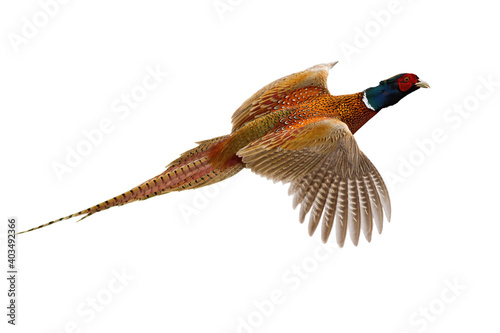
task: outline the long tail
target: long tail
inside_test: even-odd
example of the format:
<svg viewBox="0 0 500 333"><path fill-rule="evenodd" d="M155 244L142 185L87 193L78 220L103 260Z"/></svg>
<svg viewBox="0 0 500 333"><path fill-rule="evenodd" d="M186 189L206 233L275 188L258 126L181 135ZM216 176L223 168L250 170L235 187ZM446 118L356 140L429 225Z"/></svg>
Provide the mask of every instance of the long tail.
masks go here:
<svg viewBox="0 0 500 333"><path fill-rule="evenodd" d="M169 164L164 172L148 180L128 191L84 210L41 225L37 227L21 232L19 234L39 229L64 220L79 216L83 216L79 221L99 212L115 206L121 206L135 201L142 200L170 192L198 188L219 182L234 175L243 169L244 165L239 157L235 155L230 158L222 167L219 162L215 167L211 157L216 155L222 149L229 136L227 135L199 142L197 147L187 151L178 158Z"/></svg>

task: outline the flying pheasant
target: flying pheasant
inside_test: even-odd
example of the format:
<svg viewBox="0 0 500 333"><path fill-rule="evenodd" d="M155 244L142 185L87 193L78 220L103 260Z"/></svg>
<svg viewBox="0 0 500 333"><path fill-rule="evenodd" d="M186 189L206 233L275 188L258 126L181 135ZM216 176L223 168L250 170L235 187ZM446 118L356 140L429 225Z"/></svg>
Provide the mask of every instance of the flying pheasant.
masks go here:
<svg viewBox="0 0 500 333"><path fill-rule="evenodd" d="M322 241L327 241L334 225L339 246L343 246L348 228L352 242L357 245L361 231L370 242L374 220L379 234L383 226L383 210L390 221L391 209L389 195L383 180L376 168L358 147L353 134L382 109L395 104L405 96L420 88L429 88L428 84L413 74L400 74L380 82L378 86L350 95L332 96L327 89L327 73L337 62L327 64L321 64L277 80L262 88L242 104L231 117L233 126L231 134L199 142L197 147L186 152L168 165L165 171L126 192L87 209L47 223L23 232L35 230L63 220L78 216L86 217L109 208L175 191L199 188L227 179L245 168L275 181L290 183L289 194L294 196L293 206L301 205L299 219L301 224L309 212L309 235L314 233L322 216Z"/></svg>

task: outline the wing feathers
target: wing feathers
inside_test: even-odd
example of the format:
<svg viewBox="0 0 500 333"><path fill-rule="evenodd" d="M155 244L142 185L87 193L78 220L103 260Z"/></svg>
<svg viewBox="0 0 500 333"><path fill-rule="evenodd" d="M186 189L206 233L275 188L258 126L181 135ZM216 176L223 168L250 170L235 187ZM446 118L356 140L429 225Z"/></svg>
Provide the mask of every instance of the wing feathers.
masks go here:
<svg viewBox="0 0 500 333"><path fill-rule="evenodd" d="M322 229L322 241L326 243L332 230L336 211L338 193L338 189L340 177L337 175L333 175L334 181L333 179L332 185L329 190L327 201L325 209L325 212L323 216ZM310 228L308 233L312 236L314 231ZM334 173L331 171L332 175Z"/></svg>
<svg viewBox="0 0 500 333"><path fill-rule="evenodd" d="M290 182L289 194L294 195L293 202L294 209L300 203L299 220L302 224L309 213L309 234L314 233L322 216L322 240L326 242L334 227L338 246L343 247L348 230L352 242L357 246L362 229L366 240L371 241L374 220L379 232L383 229L383 212L390 220L391 210L388 192L381 176L371 162L359 149L348 127L336 118L323 118L287 132L270 133L240 150L238 154L249 169L275 181Z"/></svg>
<svg viewBox="0 0 500 333"><path fill-rule="evenodd" d="M363 176L365 184L367 188L367 192L370 200L371 206L371 210L373 214L376 226L379 233L381 233L383 228L383 216L382 207L379 196L376 189L372 179L369 175L365 175L367 176Z"/></svg>
<svg viewBox="0 0 500 333"><path fill-rule="evenodd" d="M391 218L391 208L390 201L387 188L379 173L376 170L372 164L373 169L370 172L370 176L371 176L376 188L384 211L387 218L389 222Z"/></svg>
<svg viewBox="0 0 500 333"><path fill-rule="evenodd" d="M371 240L372 230L373 226L371 209L369 196L368 195L366 185L362 179L358 177L357 182L359 197L360 208L361 220L361 224L364 235L368 242L372 241Z"/></svg>
<svg viewBox="0 0 500 333"><path fill-rule="evenodd" d="M357 245L358 243L360 232L360 210L359 203L358 186L355 179L348 179L347 188L348 186L348 205L349 209L348 214L348 222L350 237L354 245Z"/></svg>
<svg viewBox="0 0 500 333"><path fill-rule="evenodd" d="M309 233L314 232L320 220L329 192L330 185L333 178L327 175L324 179L324 181L321 185L316 197L310 216L309 223Z"/></svg>
<svg viewBox="0 0 500 333"><path fill-rule="evenodd" d="M309 211L316 198L316 196L321 185L328 168L328 166L325 162L319 169L313 178L312 183L309 187L305 197L304 198L301 203L301 207L299 217L299 222L303 223L306 215Z"/></svg>
<svg viewBox="0 0 500 333"><path fill-rule="evenodd" d="M288 107L302 102L306 99L328 93L327 84L328 71L337 63L332 61L332 63L320 64L299 72L281 78L263 87L243 103L234 113L232 117L233 128L233 132L247 122L284 107Z"/></svg>
<svg viewBox="0 0 500 333"><path fill-rule="evenodd" d="M314 178L312 174L306 174L301 178L300 182L293 182L289 189L289 195L295 194L293 198L293 208L295 209L299 203L301 203L304 198L305 197Z"/></svg>
<svg viewBox="0 0 500 333"><path fill-rule="evenodd" d="M337 205L336 210L336 236L339 247L343 247L346 235L347 229L348 206L347 185L346 180L341 179L339 184L338 193Z"/></svg>

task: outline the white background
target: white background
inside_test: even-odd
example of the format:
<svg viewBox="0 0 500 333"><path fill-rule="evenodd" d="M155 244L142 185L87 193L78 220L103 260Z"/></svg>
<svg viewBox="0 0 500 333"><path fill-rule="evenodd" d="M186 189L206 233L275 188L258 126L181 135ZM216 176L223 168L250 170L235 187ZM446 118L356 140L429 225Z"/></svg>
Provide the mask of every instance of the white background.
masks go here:
<svg viewBox="0 0 500 333"><path fill-rule="evenodd" d="M219 186L167 195L99 213L79 223L69 220L18 238L18 332L396 332L497 332L500 294L498 264L500 223L498 216L498 134L500 85L487 90L480 78L499 82L498 13L490 1L474 1L466 6L449 2L402 0L382 25L375 20L375 14L393 8L389 1L220 1L232 9L218 14L213 1L68 1L40 29L16 48L11 41L14 35L22 36L23 26L42 12L39 2L23 0L0 5L1 36L0 87L1 132L1 173L2 265L6 270L5 237L7 216L16 215L20 231L80 210L114 196L161 172L166 164L201 140L229 133L231 113L257 89L275 79L320 63L340 60L330 73L328 84L332 94L356 93L396 74L410 71L429 83L433 89L421 89L375 117L356 134L358 144L383 175L390 188L393 210L391 223L368 244L363 238L357 248L348 241L340 251L330 239L331 254L319 246L319 233L310 238L291 205L286 186L270 182L246 170ZM52 166L54 162L64 163L68 150L86 140L83 132L95 129L108 117L114 126L81 162L59 180ZM149 66L169 73L162 83L122 120L113 110L113 102L140 86ZM2 327L14 328L6 324L7 284L3 278L0 286ZM130 279L121 284L114 276L124 271ZM351 56L341 49L348 44L358 49ZM440 142L428 143L435 131L442 133ZM269 305L271 294L280 294L279 304ZM308 271L307 275L292 273L293 267ZM368 29L369 36L363 40L359 32ZM424 153L416 142L426 142ZM98 311L89 304L95 297Z"/></svg>

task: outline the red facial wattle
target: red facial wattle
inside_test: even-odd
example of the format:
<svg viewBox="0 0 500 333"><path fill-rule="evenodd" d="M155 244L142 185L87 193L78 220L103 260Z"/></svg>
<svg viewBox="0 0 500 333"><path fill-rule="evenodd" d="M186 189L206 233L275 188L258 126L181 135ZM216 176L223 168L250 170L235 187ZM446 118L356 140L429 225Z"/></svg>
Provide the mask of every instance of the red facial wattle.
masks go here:
<svg viewBox="0 0 500 333"><path fill-rule="evenodd" d="M400 91L406 91L412 87L412 85L418 82L418 78L416 75L412 74L404 74L397 80L399 87Z"/></svg>

